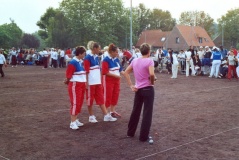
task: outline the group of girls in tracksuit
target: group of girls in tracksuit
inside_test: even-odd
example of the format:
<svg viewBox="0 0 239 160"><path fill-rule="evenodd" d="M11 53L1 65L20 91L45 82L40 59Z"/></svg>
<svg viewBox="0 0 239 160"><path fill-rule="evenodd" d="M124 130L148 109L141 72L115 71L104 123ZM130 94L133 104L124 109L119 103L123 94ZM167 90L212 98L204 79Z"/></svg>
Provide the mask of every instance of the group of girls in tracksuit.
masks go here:
<svg viewBox="0 0 239 160"><path fill-rule="evenodd" d="M124 73L120 64L118 57L118 48L113 44L109 44L108 51L109 55L104 58L102 64L102 69L100 66L100 62L98 56L100 52L100 46L98 43L91 41L91 44L88 44L89 49L88 51L83 47L77 47L75 52L75 56L69 63L67 67L66 74L65 84L68 84L68 91L70 99L71 105L70 113L71 115L71 119L70 128L75 130L84 125L77 118L77 116L81 111L84 99L84 95L86 94L86 97L89 115L89 123L96 123L98 122L94 114L93 109L93 103L95 99L97 105L101 108L102 113L104 114L103 121L116 121L118 117L122 116L116 112L115 108L118 102L119 95L120 91L120 82L121 74ZM84 54L87 53L87 55Z"/></svg>

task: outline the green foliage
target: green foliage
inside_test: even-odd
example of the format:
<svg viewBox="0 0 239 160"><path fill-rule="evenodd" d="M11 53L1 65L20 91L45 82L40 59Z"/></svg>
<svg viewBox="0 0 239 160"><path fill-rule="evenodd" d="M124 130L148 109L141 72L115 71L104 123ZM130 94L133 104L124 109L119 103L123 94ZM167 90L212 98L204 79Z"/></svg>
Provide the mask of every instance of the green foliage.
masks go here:
<svg viewBox="0 0 239 160"><path fill-rule="evenodd" d="M8 48L12 45L10 45L11 38L8 32L6 31L5 26L0 26L0 48Z"/></svg>
<svg viewBox="0 0 239 160"><path fill-rule="evenodd" d="M36 32L32 34L35 38L39 40L40 44L41 45L37 48L40 50L44 50L42 49L46 48L45 42L38 33L39 32Z"/></svg>
<svg viewBox="0 0 239 160"><path fill-rule="evenodd" d="M176 20L172 18L171 13L168 11L164 11L160 9L153 9L153 10L150 15L151 16L149 16L151 29L161 29L163 31L171 31L176 24Z"/></svg>
<svg viewBox="0 0 239 160"><path fill-rule="evenodd" d="M37 27L38 25L41 30L40 29L38 33L42 38L43 39L47 39L48 37L48 27L50 24L50 19L55 17L56 13L56 10L53 8L51 7L47 9L45 14L42 16L41 17L39 21L37 23Z"/></svg>
<svg viewBox="0 0 239 160"><path fill-rule="evenodd" d="M224 39L226 44L227 43L230 45L236 46L239 42L239 8L231 10L230 10L224 15L219 19L218 19L220 31L221 31L223 26L224 35Z"/></svg>
<svg viewBox="0 0 239 160"><path fill-rule="evenodd" d="M237 49L239 49L239 42L236 46Z"/></svg>
<svg viewBox="0 0 239 160"><path fill-rule="evenodd" d="M0 46L4 48L19 47L23 32L22 31L12 19L10 24L6 24L0 25Z"/></svg>
<svg viewBox="0 0 239 160"><path fill-rule="evenodd" d="M118 44L122 43L121 40L122 37L125 37L125 33L126 29L124 22L126 17L124 13L125 11L122 4L122 0L101 0L103 1L95 0L63 0L60 6L60 9L65 15L68 19L69 27L70 25L71 44L74 46L81 44L82 45L86 45L88 41L92 40L100 42L103 45L107 45L110 43L114 43Z"/></svg>
<svg viewBox="0 0 239 160"><path fill-rule="evenodd" d="M43 39L45 43L52 47L57 47L64 48L68 47L70 42L69 39L69 33L70 27L68 27L68 21L65 17L64 13L62 12L58 9L48 8L43 16L42 15L40 19L37 23L37 24L41 30L38 31L38 35Z"/></svg>
<svg viewBox="0 0 239 160"><path fill-rule="evenodd" d="M22 38L21 42L21 46L24 46L28 48L38 48L40 46L40 42L39 39L37 39L34 35L30 34L27 34L25 33Z"/></svg>
<svg viewBox="0 0 239 160"><path fill-rule="evenodd" d="M196 26L200 26L206 30L210 37L211 36L215 34L214 31L213 26L214 28L213 18L211 18L209 14L207 14L203 11L188 11L186 12L182 12L179 19L179 24L188 25Z"/></svg>

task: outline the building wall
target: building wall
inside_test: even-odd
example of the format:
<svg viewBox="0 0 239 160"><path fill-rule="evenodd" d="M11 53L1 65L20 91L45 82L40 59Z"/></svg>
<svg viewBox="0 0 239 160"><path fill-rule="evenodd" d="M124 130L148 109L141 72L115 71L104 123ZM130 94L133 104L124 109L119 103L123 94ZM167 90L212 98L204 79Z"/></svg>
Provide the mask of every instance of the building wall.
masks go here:
<svg viewBox="0 0 239 160"><path fill-rule="evenodd" d="M165 43L164 42L164 47L168 49L170 48L174 50L174 51L178 51L188 49L189 46L188 45L182 36L177 27L174 27L171 33L168 37L168 41L167 39ZM179 37L179 43L176 43L176 38Z"/></svg>

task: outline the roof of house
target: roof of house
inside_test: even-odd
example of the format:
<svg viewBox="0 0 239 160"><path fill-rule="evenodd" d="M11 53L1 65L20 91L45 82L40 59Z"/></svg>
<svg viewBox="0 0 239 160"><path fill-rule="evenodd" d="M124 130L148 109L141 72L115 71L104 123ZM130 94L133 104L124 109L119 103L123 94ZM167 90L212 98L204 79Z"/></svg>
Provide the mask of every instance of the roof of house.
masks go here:
<svg viewBox="0 0 239 160"><path fill-rule="evenodd" d="M205 29L199 26L191 26L179 25L174 26L177 27L179 31L185 40L188 45L197 46L209 46L211 47L216 45L214 43L208 34ZM199 43L199 37L202 38L202 43Z"/></svg>
<svg viewBox="0 0 239 160"><path fill-rule="evenodd" d="M146 43L147 43L152 46L157 47L162 47L164 43L166 40L166 39L170 33L171 32L164 32L161 30L146 30L144 31L143 31L139 37L138 41L136 45L138 48L141 44Z"/></svg>

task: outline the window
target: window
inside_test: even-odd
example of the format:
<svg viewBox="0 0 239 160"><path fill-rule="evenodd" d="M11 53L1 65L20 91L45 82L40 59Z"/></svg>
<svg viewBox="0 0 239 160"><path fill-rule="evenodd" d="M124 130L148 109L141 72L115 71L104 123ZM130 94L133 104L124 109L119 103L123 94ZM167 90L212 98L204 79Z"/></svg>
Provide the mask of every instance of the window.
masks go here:
<svg viewBox="0 0 239 160"><path fill-rule="evenodd" d="M203 40L202 37L199 37L199 43L202 43Z"/></svg>
<svg viewBox="0 0 239 160"><path fill-rule="evenodd" d="M164 42L166 38L164 37L162 37L161 40L161 42Z"/></svg>
<svg viewBox="0 0 239 160"><path fill-rule="evenodd" d="M204 38L205 42L209 42L210 41L206 38Z"/></svg>
<svg viewBox="0 0 239 160"><path fill-rule="evenodd" d="M176 43L179 43L180 42L179 37L176 37Z"/></svg>

